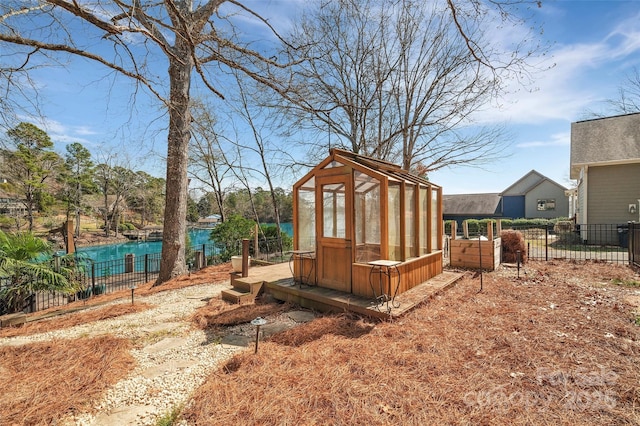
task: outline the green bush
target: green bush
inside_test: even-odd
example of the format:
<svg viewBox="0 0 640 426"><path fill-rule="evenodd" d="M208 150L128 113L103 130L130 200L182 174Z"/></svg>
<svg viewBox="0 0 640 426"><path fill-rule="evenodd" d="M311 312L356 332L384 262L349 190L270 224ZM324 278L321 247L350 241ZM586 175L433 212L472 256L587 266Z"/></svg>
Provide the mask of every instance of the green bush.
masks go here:
<svg viewBox="0 0 640 426"><path fill-rule="evenodd" d="M119 232L134 230L137 228L131 223L120 223L118 227Z"/></svg>
<svg viewBox="0 0 640 426"><path fill-rule="evenodd" d="M225 221L217 225L211 232L211 238L221 250L219 255L221 261L225 262L230 260L232 256L238 254L240 249L238 244L242 239L251 238L253 232L255 228L255 222L251 220L246 219L239 215L233 215Z"/></svg>
<svg viewBox="0 0 640 426"><path fill-rule="evenodd" d="M277 244L276 245L278 228L274 225L261 225L262 234L266 240L261 239L259 243L259 248L261 253L273 253L281 251ZM280 235L282 243L282 252L292 250L293 244L293 240L291 236L285 232L281 230Z"/></svg>

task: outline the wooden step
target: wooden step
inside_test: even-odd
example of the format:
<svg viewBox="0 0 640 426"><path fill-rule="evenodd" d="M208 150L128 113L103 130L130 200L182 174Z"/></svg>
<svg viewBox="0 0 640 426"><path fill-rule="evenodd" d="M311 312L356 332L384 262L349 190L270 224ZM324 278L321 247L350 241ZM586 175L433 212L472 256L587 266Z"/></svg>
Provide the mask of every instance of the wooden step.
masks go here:
<svg viewBox="0 0 640 426"><path fill-rule="evenodd" d="M235 280L232 284L234 289L238 291L251 293L257 296L257 295L261 293L263 286L264 282L261 280L249 279L245 279L241 278Z"/></svg>
<svg viewBox="0 0 640 426"><path fill-rule="evenodd" d="M253 303L255 299L255 295L249 292L245 292L234 289L227 289L221 291L222 299L231 303L241 304L246 303Z"/></svg>

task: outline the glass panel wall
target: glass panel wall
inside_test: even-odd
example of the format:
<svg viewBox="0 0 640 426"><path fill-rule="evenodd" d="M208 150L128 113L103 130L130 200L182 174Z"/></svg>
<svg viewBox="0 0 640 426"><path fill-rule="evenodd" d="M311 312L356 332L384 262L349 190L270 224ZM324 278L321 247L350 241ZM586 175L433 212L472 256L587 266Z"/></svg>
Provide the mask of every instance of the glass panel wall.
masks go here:
<svg viewBox="0 0 640 426"><path fill-rule="evenodd" d="M389 255L389 260L393 260L402 261L401 244L401 227L400 229L401 212L400 193L401 191L399 183L389 182L388 193L388 223Z"/></svg>
<svg viewBox="0 0 640 426"><path fill-rule="evenodd" d="M415 185L407 184L405 186L405 204L404 208L405 226L405 252L407 258L417 257L416 236L416 221L417 217L416 213L415 194L416 194Z"/></svg>
<svg viewBox="0 0 640 426"><path fill-rule="evenodd" d="M355 214L356 262L363 263L380 259L381 219L380 181L377 179L357 171L354 174L355 183L354 187L355 197L354 201L355 209Z"/></svg>
<svg viewBox="0 0 640 426"><path fill-rule="evenodd" d="M311 177L305 184L301 186L298 192L297 207L298 225L296 230L297 234L298 249L303 250L315 250L316 231L315 196L315 178Z"/></svg>
<svg viewBox="0 0 640 426"><path fill-rule="evenodd" d="M346 234L345 209L345 188L343 184L329 184L322 186L323 206L323 237L338 238L345 238Z"/></svg>
<svg viewBox="0 0 640 426"><path fill-rule="evenodd" d="M428 187L421 186L419 190L419 230L419 244L420 246L419 255L425 255L429 253L428 246L428 239L430 230L429 228L430 224L428 207L430 202L430 192Z"/></svg>

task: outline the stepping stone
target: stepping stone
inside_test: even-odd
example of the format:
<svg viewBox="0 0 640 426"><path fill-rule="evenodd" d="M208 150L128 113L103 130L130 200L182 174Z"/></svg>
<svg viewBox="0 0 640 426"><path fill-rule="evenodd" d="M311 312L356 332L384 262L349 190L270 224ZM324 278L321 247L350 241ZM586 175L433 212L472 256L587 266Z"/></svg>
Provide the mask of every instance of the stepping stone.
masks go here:
<svg viewBox="0 0 640 426"><path fill-rule="evenodd" d="M287 316L294 321L298 323L304 323L309 322L315 319L315 315L311 312L307 311L292 311L288 313L287 312Z"/></svg>
<svg viewBox="0 0 640 426"><path fill-rule="evenodd" d="M267 324L261 327L260 330L261 335L265 337L270 336L277 333L288 330L289 329L294 327L291 325L280 323L274 323L272 324Z"/></svg>
<svg viewBox="0 0 640 426"><path fill-rule="evenodd" d="M190 360L178 360L176 361L169 361L165 363L161 364L157 366L151 367L142 372L142 376L146 378L151 379L161 376L167 373L173 373L184 369L192 366L196 363Z"/></svg>
<svg viewBox="0 0 640 426"><path fill-rule="evenodd" d="M117 408L108 414L104 413L99 413L92 424L92 426L130 425L137 424L139 418L147 416L151 413L157 412L156 407L149 405L135 405L131 406L127 406Z"/></svg>
<svg viewBox="0 0 640 426"><path fill-rule="evenodd" d="M148 333L152 333L164 331L169 331L183 326L183 323L175 322L166 322L151 325L150 326L142 327L141 330Z"/></svg>
<svg viewBox="0 0 640 426"><path fill-rule="evenodd" d="M222 337L221 344L230 346L245 347L249 346L250 343L255 341L255 337L253 338L246 336L231 334Z"/></svg>
<svg viewBox="0 0 640 426"><path fill-rule="evenodd" d="M168 337L168 338L163 339L156 343L151 345L144 348L143 351L149 354L156 354L165 351L180 347L186 344L188 340L185 338Z"/></svg>

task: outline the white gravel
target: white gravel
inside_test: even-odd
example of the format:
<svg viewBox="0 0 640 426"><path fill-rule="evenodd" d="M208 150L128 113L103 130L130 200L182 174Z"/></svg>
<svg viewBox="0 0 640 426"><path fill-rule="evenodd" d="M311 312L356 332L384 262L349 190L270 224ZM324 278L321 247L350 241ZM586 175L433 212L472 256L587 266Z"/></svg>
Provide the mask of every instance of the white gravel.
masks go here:
<svg viewBox="0 0 640 426"><path fill-rule="evenodd" d="M106 334L133 339L137 344L132 354L138 364L130 375L110 389L103 399L94 403L96 414L85 413L69 419L63 423L71 425L156 425L157 419L176 407L186 403L190 395L205 379L211 371L236 352L245 348L221 344L217 341L210 341L202 330L194 330L188 322L188 318L197 308L206 304L207 298L217 297L223 288L228 288L227 284L211 284L162 292L146 297L139 297L134 299L158 306L146 311L60 330L53 331L31 336L0 339L0 345L13 345L46 340L85 337ZM113 303L130 303L128 300Z"/></svg>

